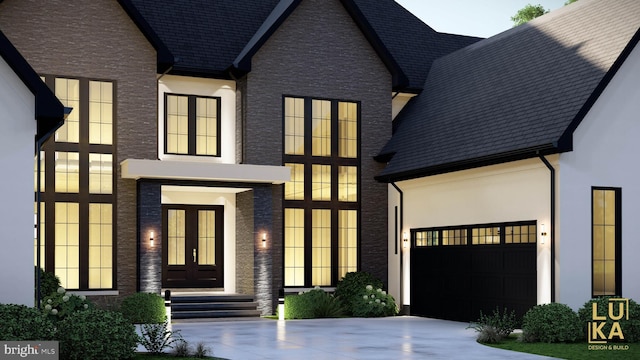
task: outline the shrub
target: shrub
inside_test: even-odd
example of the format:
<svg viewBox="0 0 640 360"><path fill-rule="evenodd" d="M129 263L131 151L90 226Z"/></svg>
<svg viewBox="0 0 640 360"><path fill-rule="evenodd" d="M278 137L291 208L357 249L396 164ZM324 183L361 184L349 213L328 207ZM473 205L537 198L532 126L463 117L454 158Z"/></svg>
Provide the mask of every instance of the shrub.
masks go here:
<svg viewBox="0 0 640 360"><path fill-rule="evenodd" d="M316 288L306 292L302 292L297 295L290 295L285 298L285 318L290 319L328 318L340 317L344 315L344 309L340 301L320 288Z"/></svg>
<svg viewBox="0 0 640 360"><path fill-rule="evenodd" d="M53 339L55 328L52 322L46 316L36 309L22 305L8 304L0 304L0 340L7 341L36 340L48 340Z"/></svg>
<svg viewBox="0 0 640 360"><path fill-rule="evenodd" d="M68 359L73 360L80 359L107 360L128 359L133 357L137 346L137 337L134 326L125 319L121 313L96 309L72 313L57 323L58 330L56 337L60 344L61 359Z"/></svg>
<svg viewBox="0 0 640 360"><path fill-rule="evenodd" d="M484 315L481 311L478 321L469 326L478 332L478 336L477 341L483 343L498 343L511 334L517 325L515 310L508 313L505 307L502 314L497 306L491 315Z"/></svg>
<svg viewBox="0 0 640 360"><path fill-rule="evenodd" d="M640 341L640 305L633 300L629 298L629 318L628 320L624 317L618 321L620 325L624 338L624 342L636 342ZM597 303L598 311L598 315L603 316L608 315L608 308L609 299L614 298L609 296L604 296L589 300L577 311L582 325L583 337L586 338L587 334L587 324L591 322L593 317L592 310L593 303ZM610 332L613 321L607 316L606 324L602 327L602 332L607 336ZM615 314L617 314L618 308L615 309Z"/></svg>
<svg viewBox="0 0 640 360"><path fill-rule="evenodd" d="M40 294L42 298L53 293L57 291L60 286L60 281L58 277L54 273L50 272L45 272L40 267Z"/></svg>
<svg viewBox="0 0 640 360"><path fill-rule="evenodd" d="M175 357L189 357L190 355L190 351L188 343L185 339L181 341L177 341L175 346L173 348L173 353Z"/></svg>
<svg viewBox="0 0 640 360"><path fill-rule="evenodd" d="M339 281L336 288L335 295L344 305L347 315L354 315L354 312L361 303L360 298L364 295L363 290L367 285L371 285L375 289L384 287L382 281L374 277L370 273L359 271L361 272L349 272Z"/></svg>
<svg viewBox="0 0 640 360"><path fill-rule="evenodd" d="M522 340L526 342L546 342L550 343L557 342L573 342L580 338L582 334L582 326L577 315L571 308L564 304L554 303L537 305L530 309L523 317L523 331Z"/></svg>
<svg viewBox="0 0 640 360"><path fill-rule="evenodd" d="M397 308L393 297L380 288L376 288L371 285L366 285L362 290L358 298L352 302L353 307L352 312L353 316L362 317L375 317L392 316L397 314Z"/></svg>
<svg viewBox="0 0 640 360"><path fill-rule="evenodd" d="M173 348L172 344L178 342L178 344L185 341L184 340L177 329L177 331L172 331L168 329L168 323L167 320L160 324L153 323L141 324L141 331L142 334L139 339L140 344L149 352L153 354L158 354L163 353L166 348Z"/></svg>
<svg viewBox="0 0 640 360"><path fill-rule="evenodd" d="M166 318L166 312L164 304L164 299L159 295L151 293L135 293L123 299L123 300L120 306L120 311L131 323L138 324L162 324Z"/></svg>
<svg viewBox="0 0 640 360"><path fill-rule="evenodd" d="M42 310L49 318L55 322L61 320L75 312L88 310L93 308L93 304L83 295L68 294L63 287L59 287L56 291L43 298L42 303Z"/></svg>
<svg viewBox="0 0 640 360"><path fill-rule="evenodd" d="M211 352L209 348L203 343L199 342L197 345L193 355L193 357L198 358L204 358L208 356Z"/></svg>

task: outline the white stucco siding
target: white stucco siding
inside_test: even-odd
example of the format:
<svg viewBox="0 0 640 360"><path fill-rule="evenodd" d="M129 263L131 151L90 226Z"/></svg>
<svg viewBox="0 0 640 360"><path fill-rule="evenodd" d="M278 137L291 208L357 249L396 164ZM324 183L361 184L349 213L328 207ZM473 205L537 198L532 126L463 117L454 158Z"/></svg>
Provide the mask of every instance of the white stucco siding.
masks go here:
<svg viewBox="0 0 640 360"><path fill-rule="evenodd" d="M591 257L592 240L591 223L591 190L593 186L620 187L622 198L622 296L640 300L640 283L638 277L640 266L638 259L640 252L640 237L636 226L640 212L640 144L640 49L637 45L573 134L573 152L562 154L560 158L561 173L560 182L560 218L562 222L561 233L562 241L558 252L559 272L559 283L557 301L568 304L575 309L583 305L591 296L591 276L592 272Z"/></svg>
<svg viewBox="0 0 640 360"><path fill-rule="evenodd" d="M189 77L185 76L165 75L158 82L158 152L160 160L176 160L185 159L191 161L199 161L231 164L236 163L236 86L235 81ZM194 95L220 98L221 135L221 157L197 156L188 156L164 154L165 93L183 95Z"/></svg>
<svg viewBox="0 0 640 360"><path fill-rule="evenodd" d="M412 229L437 227L536 220L538 225L545 224L548 232L550 228L550 172L539 158L538 158L416 179L397 183L404 193L404 222L402 232L408 232ZM548 236L544 245L538 242L537 287L537 302L542 303L550 302L550 242ZM409 304L410 288L410 253L405 249L403 262L404 272L403 298L405 304ZM389 218L390 258L394 250L391 246L394 235L393 217ZM392 269L390 265L390 276L399 276L399 268ZM390 186L389 194L390 200L395 197L395 190ZM557 157L549 157L549 161L556 166Z"/></svg>
<svg viewBox="0 0 640 360"><path fill-rule="evenodd" d="M2 127L0 134L0 167L3 175L0 190L0 247L0 289L0 303L12 303L34 306L34 223L34 172L34 137L36 133L35 108L35 98L4 60L0 57L0 123Z"/></svg>

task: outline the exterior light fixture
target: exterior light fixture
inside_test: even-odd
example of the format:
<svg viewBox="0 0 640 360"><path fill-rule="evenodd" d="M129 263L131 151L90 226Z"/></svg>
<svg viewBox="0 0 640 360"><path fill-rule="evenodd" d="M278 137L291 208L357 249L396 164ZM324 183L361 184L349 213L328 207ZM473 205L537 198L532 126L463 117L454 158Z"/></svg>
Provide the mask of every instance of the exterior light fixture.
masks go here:
<svg viewBox="0 0 640 360"><path fill-rule="evenodd" d="M266 232L263 232L262 235L262 247L265 248L266 248Z"/></svg>
<svg viewBox="0 0 640 360"><path fill-rule="evenodd" d="M150 246L153 247L154 245L154 231L150 231L150 236L149 238L150 242Z"/></svg>
<svg viewBox="0 0 640 360"><path fill-rule="evenodd" d="M408 234L409 233L405 232L403 234L403 246L404 248L408 248L409 244L409 239Z"/></svg>
<svg viewBox="0 0 640 360"><path fill-rule="evenodd" d="M544 224L541 224L541 244L543 244L545 243L545 239L547 235L546 229Z"/></svg>

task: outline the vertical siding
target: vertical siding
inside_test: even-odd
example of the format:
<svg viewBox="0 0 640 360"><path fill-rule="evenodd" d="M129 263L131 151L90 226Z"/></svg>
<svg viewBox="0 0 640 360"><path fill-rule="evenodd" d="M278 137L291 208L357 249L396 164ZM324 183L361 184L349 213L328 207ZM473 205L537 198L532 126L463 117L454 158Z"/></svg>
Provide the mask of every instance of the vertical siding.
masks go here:
<svg viewBox="0 0 640 360"><path fill-rule="evenodd" d="M156 52L116 1L104 0L85 1L75 0L64 1L54 0L41 1L35 0L5 0L0 5L0 23L3 31L37 72L46 74L116 80L116 151L114 163L118 164L126 158L156 159L157 107ZM116 217L117 271L117 285L120 293L125 295L136 291L137 234L136 213L136 181L120 179L120 168L116 165L117 213Z"/></svg>

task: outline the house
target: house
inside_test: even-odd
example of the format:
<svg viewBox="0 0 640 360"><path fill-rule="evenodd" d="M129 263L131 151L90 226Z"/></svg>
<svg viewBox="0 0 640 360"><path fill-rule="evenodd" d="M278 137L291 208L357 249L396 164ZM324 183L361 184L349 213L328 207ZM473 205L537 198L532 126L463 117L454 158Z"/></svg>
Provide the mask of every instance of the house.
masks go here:
<svg viewBox="0 0 640 360"><path fill-rule="evenodd" d="M635 256L640 250L633 228L639 209L640 174L636 158L638 151L640 82L640 4L635 1L606 2L582 0L544 16L440 58L433 63L421 94L412 100L396 118L396 132L376 157L387 165L376 178L389 184L390 218L389 241L406 237L408 245L400 261L389 258L390 277L403 279L390 291L402 294L403 304L414 314L466 321L476 319L480 310L486 313L502 305L521 314L536 303L561 302L577 309L593 296L614 295L640 299Z"/></svg>
<svg viewBox="0 0 640 360"><path fill-rule="evenodd" d="M273 313L280 289L291 291L318 286L332 288L347 271L365 270L389 283L387 251L387 185L374 179L384 166L372 159L392 136L392 116L422 89L431 62L480 39L436 32L392 0L179 1L153 0L46 1L5 0L0 3L0 27L64 104L75 109L63 127L43 147L44 180L41 235L44 268L58 275L66 288L99 301L140 291L160 293L164 289L255 296L262 314Z"/></svg>
<svg viewBox="0 0 640 360"><path fill-rule="evenodd" d="M0 148L2 152L0 163L4 176L0 196L3 204L0 208L0 225L3 229L0 242L6 249L0 253L0 284L4 288L0 295L0 303L12 303L34 306L34 250L33 235L34 217L33 196L36 185L33 162L37 149L36 145L46 140L64 122L64 108L3 33L0 30L0 109L3 115L1 122L3 130L0 134Z"/></svg>

